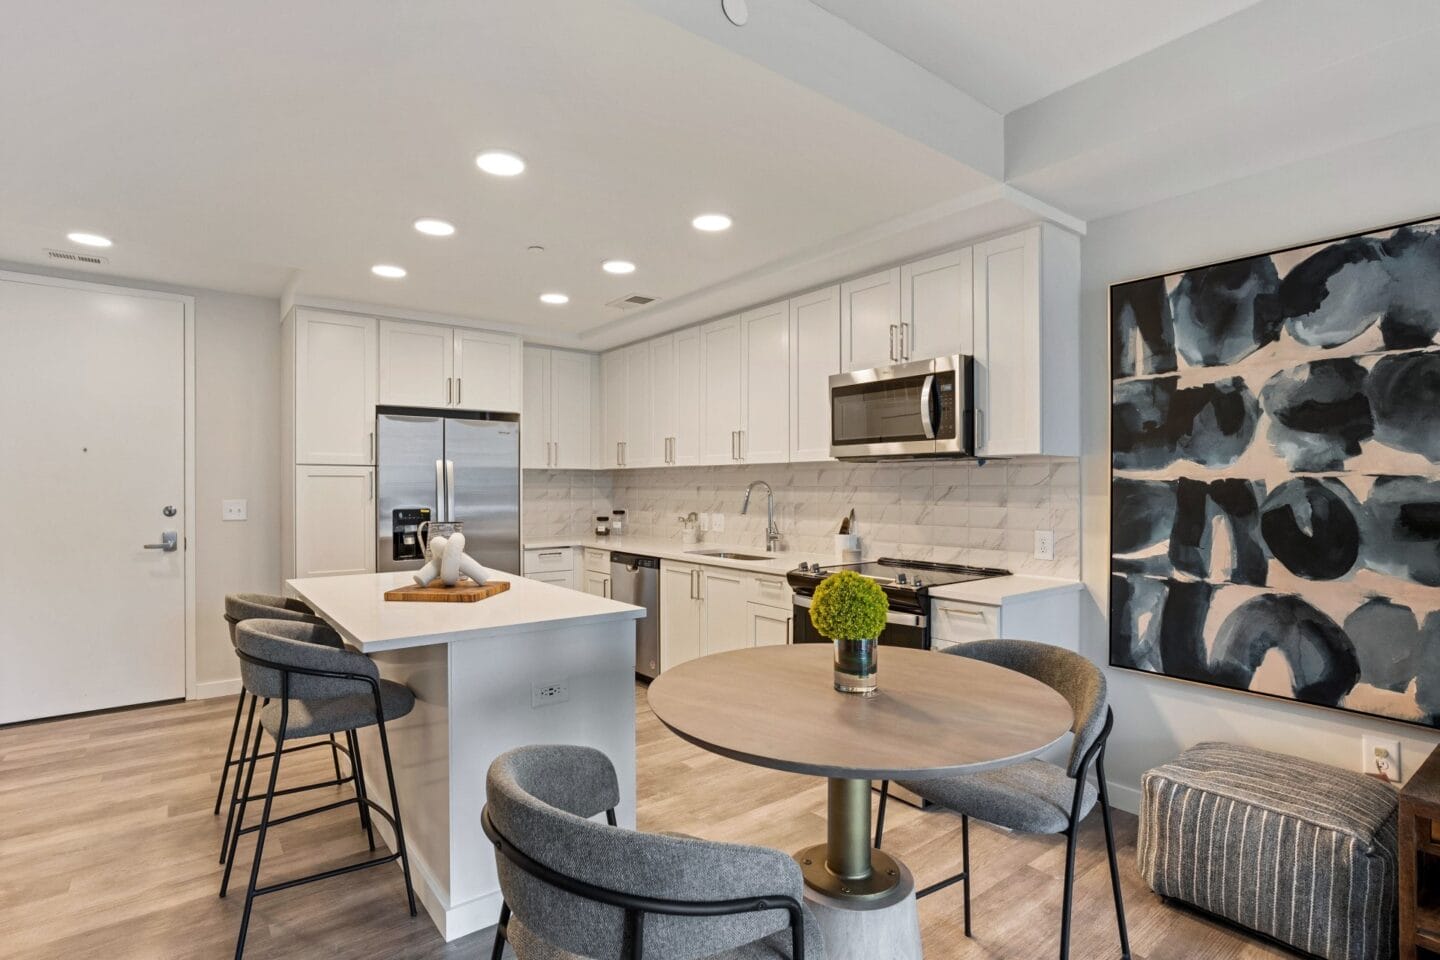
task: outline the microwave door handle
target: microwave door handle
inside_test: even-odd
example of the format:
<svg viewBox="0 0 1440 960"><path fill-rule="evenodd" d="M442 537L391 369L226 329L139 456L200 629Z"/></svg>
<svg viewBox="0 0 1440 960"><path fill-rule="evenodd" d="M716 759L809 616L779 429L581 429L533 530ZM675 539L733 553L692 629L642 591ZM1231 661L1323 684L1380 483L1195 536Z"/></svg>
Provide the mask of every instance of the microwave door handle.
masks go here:
<svg viewBox="0 0 1440 960"><path fill-rule="evenodd" d="M453 460L445 459L446 474L447 514L446 519L453 522L455 518L455 468Z"/></svg>
<svg viewBox="0 0 1440 960"><path fill-rule="evenodd" d="M937 433L933 416L934 374L925 376L920 395L920 415L926 439L934 440Z"/></svg>

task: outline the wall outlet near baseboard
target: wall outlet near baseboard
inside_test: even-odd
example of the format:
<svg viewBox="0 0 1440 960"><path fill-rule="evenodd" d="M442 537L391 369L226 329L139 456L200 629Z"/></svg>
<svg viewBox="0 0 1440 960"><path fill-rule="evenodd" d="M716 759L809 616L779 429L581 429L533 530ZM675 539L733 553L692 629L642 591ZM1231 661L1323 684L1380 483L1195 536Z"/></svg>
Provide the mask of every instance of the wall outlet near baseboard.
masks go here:
<svg viewBox="0 0 1440 960"><path fill-rule="evenodd" d="M1034 558L1042 560L1055 560L1055 535L1053 530L1036 530L1035 534L1034 549Z"/></svg>
<svg viewBox="0 0 1440 960"><path fill-rule="evenodd" d="M560 678L542 682L532 682L532 708L536 708L569 701L568 678Z"/></svg>
<svg viewBox="0 0 1440 960"><path fill-rule="evenodd" d="M1403 780L1403 772L1401 761L1400 741L1379 736L1362 736L1362 773L1393 784L1400 784Z"/></svg>

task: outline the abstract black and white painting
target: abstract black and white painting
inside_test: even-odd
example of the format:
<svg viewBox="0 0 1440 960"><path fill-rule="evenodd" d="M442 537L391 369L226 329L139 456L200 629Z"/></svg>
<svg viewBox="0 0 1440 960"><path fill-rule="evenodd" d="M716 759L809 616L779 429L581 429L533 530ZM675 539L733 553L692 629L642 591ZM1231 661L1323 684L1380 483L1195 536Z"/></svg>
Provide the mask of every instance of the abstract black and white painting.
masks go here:
<svg viewBox="0 0 1440 960"><path fill-rule="evenodd" d="M1440 727L1440 282L1440 219L1111 286L1112 407L1111 665Z"/></svg>

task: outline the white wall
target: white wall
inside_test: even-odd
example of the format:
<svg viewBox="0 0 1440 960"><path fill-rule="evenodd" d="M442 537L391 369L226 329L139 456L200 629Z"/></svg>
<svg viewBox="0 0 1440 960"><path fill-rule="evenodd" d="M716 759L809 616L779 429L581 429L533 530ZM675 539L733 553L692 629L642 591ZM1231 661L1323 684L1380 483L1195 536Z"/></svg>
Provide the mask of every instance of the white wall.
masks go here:
<svg viewBox="0 0 1440 960"><path fill-rule="evenodd" d="M42 268L31 265L0 263L0 269L193 295L195 299L196 414L196 542L191 544L196 560L196 673L201 696L238 688L238 671L222 615L224 594L244 590L279 593L281 584L279 528L280 493L279 486L279 302L275 300ZM222 499L248 499L248 522L221 522Z"/></svg>
<svg viewBox="0 0 1440 960"><path fill-rule="evenodd" d="M1091 223L1083 245L1083 311L1084 455L1082 459L1082 572L1090 598L1081 648L1100 663L1108 662L1107 587L1109 537L1108 466L1108 286L1115 283L1440 214L1440 179L1434 176L1434 158L1440 155L1440 128L1430 128L1376 141ZM1118 670L1108 671L1117 719L1106 766L1117 804L1135 810L1140 774L1188 746L1207 739L1225 739L1358 769L1362 733L1376 732L1401 739L1404 775L1416 770L1440 737L1416 727Z"/></svg>

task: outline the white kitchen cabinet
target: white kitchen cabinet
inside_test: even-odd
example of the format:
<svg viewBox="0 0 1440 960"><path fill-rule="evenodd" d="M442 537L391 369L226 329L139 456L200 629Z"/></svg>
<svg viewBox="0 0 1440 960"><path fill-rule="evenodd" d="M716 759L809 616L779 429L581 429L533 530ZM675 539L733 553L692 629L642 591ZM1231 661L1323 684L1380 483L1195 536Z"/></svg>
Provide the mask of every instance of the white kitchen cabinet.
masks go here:
<svg viewBox="0 0 1440 960"><path fill-rule="evenodd" d="M844 282L840 286L841 362L844 372L886 366L899 361L900 288L900 268L893 268Z"/></svg>
<svg viewBox="0 0 1440 960"><path fill-rule="evenodd" d="M583 591L594 596L607 598L611 596L611 578L609 573L597 573L586 569L583 574Z"/></svg>
<svg viewBox="0 0 1440 960"><path fill-rule="evenodd" d="M522 341L516 336L466 328L454 328L454 342L455 408L471 410L513 412L521 409Z"/></svg>
<svg viewBox="0 0 1440 960"><path fill-rule="evenodd" d="M789 300L789 461L794 462L830 460L830 409L829 376L840 372L840 287L832 286Z"/></svg>
<svg viewBox="0 0 1440 960"><path fill-rule="evenodd" d="M746 575L728 568L704 567L702 571L703 581L703 642L706 655L750 646L745 595Z"/></svg>
<svg viewBox="0 0 1440 960"><path fill-rule="evenodd" d="M574 551L570 546L544 549L525 549L523 556L523 566L524 574L527 578L573 589L575 586Z"/></svg>
<svg viewBox="0 0 1440 960"><path fill-rule="evenodd" d="M627 411L628 397L626 381L629 361L628 353L624 349L611 351L601 356L603 407L602 447L596 463L603 469L618 468L622 466L622 453L627 425Z"/></svg>
<svg viewBox="0 0 1440 960"><path fill-rule="evenodd" d="M374 437L377 388L376 378L377 320L370 318L297 308L286 319L283 334L285 355L283 372L285 413L281 431L293 438L293 464L367 465L375 463Z"/></svg>
<svg viewBox="0 0 1440 960"><path fill-rule="evenodd" d="M660 633L662 670L667 670L703 655L703 601L701 591L701 568L695 565L662 560L660 575Z"/></svg>
<svg viewBox="0 0 1440 960"><path fill-rule="evenodd" d="M651 425L658 448L658 460L661 465L673 464L672 442L678 429L678 412L676 406L678 372L675 353L675 338L673 334L655 338L644 344L648 350L648 367L651 384Z"/></svg>
<svg viewBox="0 0 1440 960"><path fill-rule="evenodd" d="M691 328L674 334L675 387L673 407L675 418L672 430L671 453L671 465L699 465L701 446L701 412L702 392L701 337L699 328Z"/></svg>
<svg viewBox="0 0 1440 960"><path fill-rule="evenodd" d="M1082 590L1078 584L1072 587L1014 594L1003 598L999 603L980 603L934 598L931 603L932 648L939 650L968 642L998 638L1032 640L1075 651L1079 649L1078 625L1081 621Z"/></svg>
<svg viewBox="0 0 1440 960"><path fill-rule="evenodd" d="M789 301L780 302L741 314L741 334L743 355L742 386L744 404L738 444L740 459L748 463L766 463L787 462L789 455Z"/></svg>
<svg viewBox="0 0 1440 960"><path fill-rule="evenodd" d="M744 426L743 364L744 360L741 318L736 316L705 324L700 327L702 372L701 427L700 463L708 465L740 463L740 432Z"/></svg>
<svg viewBox="0 0 1440 960"><path fill-rule="evenodd" d="M1079 455L1079 316L1079 242L1076 236L1051 225L1043 225L974 245L975 408L977 453L984 456Z"/></svg>
<svg viewBox="0 0 1440 960"><path fill-rule="evenodd" d="M379 371L379 403L390 405L513 412L521 407L522 349L521 340L511 335L424 323L387 320L380 322Z"/></svg>
<svg viewBox="0 0 1440 960"><path fill-rule="evenodd" d="M411 406L433 408L450 406L454 396L455 360L454 334L451 327L383 319L379 325L379 402L388 405Z"/></svg>
<svg viewBox="0 0 1440 960"><path fill-rule="evenodd" d="M661 462L659 437L654 426L653 393L650 345L642 342L625 349L626 365L626 385L625 429L621 451L623 467L643 468L657 465Z"/></svg>
<svg viewBox="0 0 1440 960"><path fill-rule="evenodd" d="M967 247L936 255L901 267L901 322L897 344L897 353L902 361L930 359L934 357L973 353L973 266L972 249Z"/></svg>
<svg viewBox="0 0 1440 960"><path fill-rule="evenodd" d="M367 466L300 465L295 467L294 494L294 577L311 577L374 572L376 546L374 492L375 468Z"/></svg>
<svg viewBox="0 0 1440 960"><path fill-rule="evenodd" d="M526 468L589 469L594 465L592 414L596 360L593 355L526 345L523 356L524 400L522 415L522 460Z"/></svg>
<svg viewBox="0 0 1440 960"><path fill-rule="evenodd" d="M747 632L748 646L784 645L791 642L793 608L774 607L752 602L746 604Z"/></svg>

